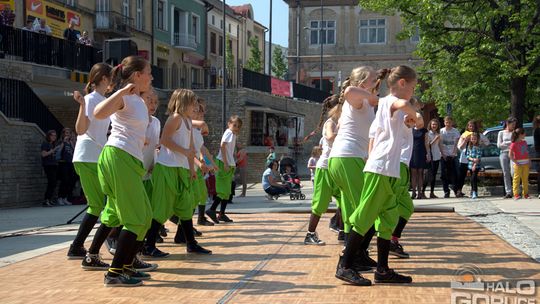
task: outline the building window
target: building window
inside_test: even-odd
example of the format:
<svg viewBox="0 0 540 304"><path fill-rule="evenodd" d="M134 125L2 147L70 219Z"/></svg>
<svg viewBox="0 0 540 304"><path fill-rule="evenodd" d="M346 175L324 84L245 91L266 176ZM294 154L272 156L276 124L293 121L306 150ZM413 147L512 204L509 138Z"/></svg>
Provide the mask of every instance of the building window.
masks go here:
<svg viewBox="0 0 540 304"><path fill-rule="evenodd" d="M216 54L216 34L212 32L210 34L210 52L214 54Z"/></svg>
<svg viewBox="0 0 540 304"><path fill-rule="evenodd" d="M302 140L304 133L304 117L293 117L280 114L268 113L260 111L251 111L250 138L250 145L255 146L295 146Z"/></svg>
<svg viewBox="0 0 540 304"><path fill-rule="evenodd" d="M220 29L223 29L223 20L220 20Z"/></svg>
<svg viewBox="0 0 540 304"><path fill-rule="evenodd" d="M223 36L219 36L219 47L218 45L219 51L219 56L223 56L223 50L224 52L223 48L224 40Z"/></svg>
<svg viewBox="0 0 540 304"><path fill-rule="evenodd" d="M228 27L228 32L231 33L231 25L229 22Z"/></svg>
<svg viewBox="0 0 540 304"><path fill-rule="evenodd" d="M123 16L129 17L130 16L129 5L129 0L123 0L122 5L122 10Z"/></svg>
<svg viewBox="0 0 540 304"><path fill-rule="evenodd" d="M157 28L162 30L166 30L166 19L167 15L166 8L166 2L161 0L158 0L157 5Z"/></svg>
<svg viewBox="0 0 540 304"><path fill-rule="evenodd" d="M192 14L191 17L191 32L195 37L195 42L198 43L200 42L199 31L199 16Z"/></svg>
<svg viewBox="0 0 540 304"><path fill-rule="evenodd" d="M386 26L385 19L369 19L365 20L360 20L360 44L371 44L386 43Z"/></svg>
<svg viewBox="0 0 540 304"><path fill-rule="evenodd" d="M251 41L252 35L251 30L250 32L248 29L247 34L247 43L249 43L250 39Z"/></svg>
<svg viewBox="0 0 540 304"><path fill-rule="evenodd" d="M330 20L326 21L310 21L310 45L325 44L335 44L335 21Z"/></svg>
<svg viewBox="0 0 540 304"><path fill-rule="evenodd" d="M69 6L75 7L76 1L74 0L65 0L65 4Z"/></svg>
<svg viewBox="0 0 540 304"><path fill-rule="evenodd" d="M143 0L136 0L136 28L141 31L144 29L143 16Z"/></svg>
<svg viewBox="0 0 540 304"><path fill-rule="evenodd" d="M253 111L251 114L250 138L250 145L253 146L263 146L264 132L264 112Z"/></svg>
<svg viewBox="0 0 540 304"><path fill-rule="evenodd" d="M211 24L214 25L215 25L215 17L213 14L211 17Z"/></svg>

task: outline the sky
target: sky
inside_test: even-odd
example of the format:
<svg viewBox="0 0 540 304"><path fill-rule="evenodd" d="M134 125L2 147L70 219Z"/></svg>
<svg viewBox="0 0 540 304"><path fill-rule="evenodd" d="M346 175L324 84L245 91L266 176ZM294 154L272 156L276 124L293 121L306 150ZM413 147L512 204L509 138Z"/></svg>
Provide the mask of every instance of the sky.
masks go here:
<svg viewBox="0 0 540 304"><path fill-rule="evenodd" d="M272 3L273 8L272 17L273 21L272 38L272 43L282 45L280 46L288 47L288 5L282 0L273 0ZM230 6L235 6L249 3L253 6L254 20L269 28L270 0L258 0L254 1L246 0L226 0L226 4ZM267 33L267 40L269 39L269 35Z"/></svg>

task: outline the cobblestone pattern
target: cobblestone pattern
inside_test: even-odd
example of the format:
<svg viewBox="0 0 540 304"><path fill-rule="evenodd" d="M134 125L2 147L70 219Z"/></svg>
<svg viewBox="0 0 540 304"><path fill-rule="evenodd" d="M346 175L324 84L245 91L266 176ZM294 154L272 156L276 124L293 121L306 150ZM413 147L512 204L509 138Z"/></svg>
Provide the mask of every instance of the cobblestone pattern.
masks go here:
<svg viewBox="0 0 540 304"><path fill-rule="evenodd" d="M475 200L473 204L460 204L456 205L455 210L460 214L466 216L475 221L483 225L497 235L515 247L536 260L540 263L540 236L538 235L528 227L520 222L514 215L505 213L490 202L486 200Z"/></svg>

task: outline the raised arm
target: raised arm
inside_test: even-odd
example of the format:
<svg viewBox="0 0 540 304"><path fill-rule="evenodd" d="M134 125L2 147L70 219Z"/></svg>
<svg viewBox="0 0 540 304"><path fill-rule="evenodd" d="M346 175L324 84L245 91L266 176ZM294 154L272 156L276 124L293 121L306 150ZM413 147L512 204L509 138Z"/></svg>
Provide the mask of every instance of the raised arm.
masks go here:
<svg viewBox="0 0 540 304"><path fill-rule="evenodd" d="M124 87L113 94L102 102L98 104L94 110L94 115L96 119L104 119L108 117L124 107L123 97L126 95L134 94L136 89L136 85L129 83Z"/></svg>
<svg viewBox="0 0 540 304"><path fill-rule="evenodd" d="M86 102L84 98L80 92L78 91L74 91L74 93L73 97L76 102L79 103L79 110L75 126L76 133L79 135L86 133L90 124L90 120L89 119L86 115Z"/></svg>
<svg viewBox="0 0 540 304"><path fill-rule="evenodd" d="M360 110L363 106L363 102L365 98L368 102L371 106L377 106L379 98L375 95L368 91L362 88L350 86L345 89L344 98L355 108Z"/></svg>

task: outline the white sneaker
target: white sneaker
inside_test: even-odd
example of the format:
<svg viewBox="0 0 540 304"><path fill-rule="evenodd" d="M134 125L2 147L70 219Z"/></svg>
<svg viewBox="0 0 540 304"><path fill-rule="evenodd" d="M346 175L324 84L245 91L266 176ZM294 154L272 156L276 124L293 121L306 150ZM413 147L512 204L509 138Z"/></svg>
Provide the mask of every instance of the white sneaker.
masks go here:
<svg viewBox="0 0 540 304"><path fill-rule="evenodd" d="M70 206L71 204L72 206L72 202L68 201L68 200L66 197L64 200L64 205Z"/></svg>
<svg viewBox="0 0 540 304"><path fill-rule="evenodd" d="M267 194L265 195L268 200L274 200L273 196L269 195L271 194Z"/></svg>
<svg viewBox="0 0 540 304"><path fill-rule="evenodd" d="M66 205L64 201L64 198L58 198L57 201L57 205L62 206Z"/></svg>

